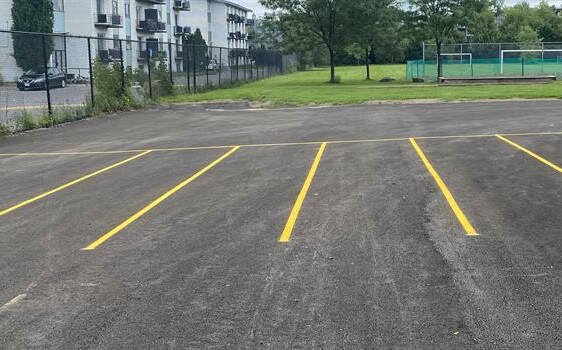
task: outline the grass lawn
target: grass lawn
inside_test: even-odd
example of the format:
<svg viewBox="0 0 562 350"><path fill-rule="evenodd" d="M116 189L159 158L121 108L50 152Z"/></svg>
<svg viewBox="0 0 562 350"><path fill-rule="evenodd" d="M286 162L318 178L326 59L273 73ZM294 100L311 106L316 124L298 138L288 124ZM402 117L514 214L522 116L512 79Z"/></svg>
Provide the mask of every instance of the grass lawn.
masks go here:
<svg viewBox="0 0 562 350"><path fill-rule="evenodd" d="M329 69L316 69L272 78L229 89L218 90L192 95L177 95L164 98L162 102L238 101L260 102L266 105L277 106L284 106L358 104L371 101L395 101L428 99L448 101L463 100L500 99L518 98L522 99L551 98L562 98L562 83L514 85L443 86L432 83L416 84L405 81L405 65L373 65L371 69L373 80L365 81L365 67L337 67L337 73L341 78L341 84L329 84ZM392 83L379 83L381 77L393 77L397 80Z"/></svg>

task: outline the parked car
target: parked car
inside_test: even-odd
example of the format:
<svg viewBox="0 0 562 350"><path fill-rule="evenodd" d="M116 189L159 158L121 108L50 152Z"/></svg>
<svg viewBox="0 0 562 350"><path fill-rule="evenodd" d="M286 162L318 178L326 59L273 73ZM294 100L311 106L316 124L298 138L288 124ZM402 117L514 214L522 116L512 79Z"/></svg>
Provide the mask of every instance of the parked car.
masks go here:
<svg viewBox="0 0 562 350"><path fill-rule="evenodd" d="M37 90L46 89L45 72L44 68L40 67L30 69L30 70L26 72L18 79L17 86L20 91L29 90ZM47 70L47 74L49 81L49 88L59 87L64 88L66 85L66 78L65 73L56 67L48 67Z"/></svg>

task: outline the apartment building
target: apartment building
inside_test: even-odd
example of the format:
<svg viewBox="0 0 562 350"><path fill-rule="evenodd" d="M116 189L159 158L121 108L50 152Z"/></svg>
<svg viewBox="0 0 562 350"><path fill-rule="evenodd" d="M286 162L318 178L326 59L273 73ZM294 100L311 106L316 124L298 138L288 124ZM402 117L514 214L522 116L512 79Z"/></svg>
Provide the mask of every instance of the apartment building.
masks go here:
<svg viewBox="0 0 562 350"><path fill-rule="evenodd" d="M98 57L103 61L111 62L122 58L126 66L141 69L145 67L148 56L158 54L167 55L168 43L180 44L183 35L199 28L208 45L236 48L247 48L246 19L251 10L231 2L221 0L53 0L54 12L54 21L53 32L64 35L96 37L90 43L92 57ZM50 59L50 65L61 67L71 74L86 76L88 65L88 49L86 40L61 36L55 39L55 50ZM4 35L0 40L0 74L8 81L21 74L11 55L11 40ZM1 11L0 16L0 29L11 29L11 11ZM181 51L173 49L172 53L174 62L173 67L179 68L183 59ZM13 0L0 0L0 8L11 8Z"/></svg>
<svg viewBox="0 0 562 350"><path fill-rule="evenodd" d="M193 30L199 28L208 46L235 48L247 48L247 26L251 24L251 21L247 21L248 17L252 10L244 7L233 2L222 0L191 0L191 11L179 14L176 20L185 23L189 23Z"/></svg>

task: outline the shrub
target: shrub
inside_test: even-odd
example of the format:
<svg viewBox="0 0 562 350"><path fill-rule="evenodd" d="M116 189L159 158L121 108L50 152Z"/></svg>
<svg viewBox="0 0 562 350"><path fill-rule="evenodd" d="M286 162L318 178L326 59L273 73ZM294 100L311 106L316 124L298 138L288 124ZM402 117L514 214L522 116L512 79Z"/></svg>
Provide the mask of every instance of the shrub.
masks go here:
<svg viewBox="0 0 562 350"><path fill-rule="evenodd" d="M30 130L37 128L37 124L32 114L24 110L17 118L17 125L16 129L19 130L23 131Z"/></svg>
<svg viewBox="0 0 562 350"><path fill-rule="evenodd" d="M160 56L157 60L152 71L153 89L156 88L153 92L156 97L163 96L172 95L174 90L172 82L170 80L170 73L167 66L165 57Z"/></svg>
<svg viewBox="0 0 562 350"><path fill-rule="evenodd" d="M117 62L110 64L104 64L99 60L94 61L94 84L97 94L96 93L95 110L106 112L113 112L118 110L122 110L130 108L132 99L130 94L131 80L129 74L125 74L125 79L123 79L121 64Z"/></svg>
<svg viewBox="0 0 562 350"><path fill-rule="evenodd" d="M0 137L5 136L6 136L12 133L12 129L8 126L2 123L0 123Z"/></svg>

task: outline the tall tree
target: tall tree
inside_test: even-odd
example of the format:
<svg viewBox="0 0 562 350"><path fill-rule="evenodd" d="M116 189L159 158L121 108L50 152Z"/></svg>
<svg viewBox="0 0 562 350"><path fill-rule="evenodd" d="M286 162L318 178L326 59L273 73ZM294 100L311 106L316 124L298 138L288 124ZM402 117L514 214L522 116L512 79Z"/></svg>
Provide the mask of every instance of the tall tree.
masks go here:
<svg viewBox="0 0 562 350"><path fill-rule="evenodd" d="M371 60L372 54L375 48L383 46L381 42L395 39L395 35L399 18L395 15L399 12L393 5L395 0L356 0L355 5L349 8L349 15L347 18L349 22L346 27L353 28L350 33L348 42L351 42L347 49L354 57L358 57L360 51L365 63L366 71L366 79L370 80L370 71L369 64Z"/></svg>
<svg viewBox="0 0 562 350"><path fill-rule="evenodd" d="M54 18L52 0L13 0L11 12L12 16L12 30L25 32L52 33ZM54 45L52 36L45 36L45 50L43 48L43 39L41 35L13 33L13 41L14 57L18 66L24 70L28 70L38 66L42 67L53 51ZM44 57L44 51L47 57Z"/></svg>
<svg viewBox="0 0 562 350"><path fill-rule="evenodd" d="M289 21L299 28L295 32L300 32L311 34L317 37L328 50L330 59L330 82L336 82L335 69L336 52L341 44L343 39L344 33L353 29L348 27L344 29L349 11L354 4L354 0L260 0L260 3L273 10L277 10L281 21Z"/></svg>
<svg viewBox="0 0 562 350"><path fill-rule="evenodd" d="M197 28L194 33L190 34L185 34L183 38L183 44L188 53L189 53L188 58L189 63L184 61L184 69L186 69L187 71L188 63L192 68L194 64L196 69L202 69L208 65L208 48L206 43L199 28Z"/></svg>
<svg viewBox="0 0 562 350"><path fill-rule="evenodd" d="M430 37L435 41L436 47L437 71L438 77L442 77L442 63L441 56L442 44L448 39L457 34L457 27L459 21L455 14L459 7L460 3L456 0L410 0L412 20L417 25L423 28L427 33L428 37Z"/></svg>

